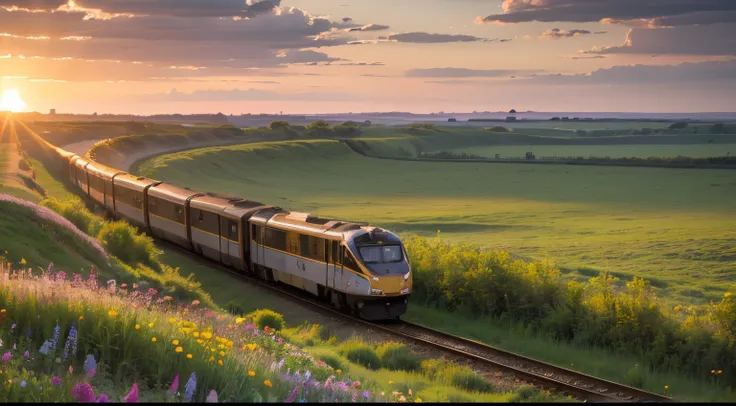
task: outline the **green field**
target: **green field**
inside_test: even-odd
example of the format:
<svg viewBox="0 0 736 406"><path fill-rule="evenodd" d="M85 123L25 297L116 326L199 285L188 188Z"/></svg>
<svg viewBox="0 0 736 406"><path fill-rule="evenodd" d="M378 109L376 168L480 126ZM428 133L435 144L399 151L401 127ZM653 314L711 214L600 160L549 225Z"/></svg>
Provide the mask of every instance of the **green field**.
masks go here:
<svg viewBox="0 0 736 406"><path fill-rule="evenodd" d="M532 151L538 159L545 157L604 157L617 158L634 157L638 158L686 156L696 158L716 157L725 156L728 152L736 156L736 144L695 144L691 145L612 145L598 146L576 145L553 145L529 146L481 146L449 149L445 151L456 153L464 153L493 159L497 153L501 158L510 157L524 157L527 152Z"/></svg>
<svg viewBox="0 0 736 406"><path fill-rule="evenodd" d="M300 141L296 142L255 144L223 148L210 148L167 155L146 162L139 167L142 174L202 191L213 191L246 197L293 210L307 211L335 218L369 222L395 231L434 235L439 229L444 239L506 250L525 257L552 260L573 278L586 279L606 269L624 277L643 276L660 290L660 295L682 303L696 303L718 298L735 283L736 271L736 211L732 210L736 195L736 173L724 170L683 170L654 168L566 167L386 161L362 157L337 141Z"/></svg>

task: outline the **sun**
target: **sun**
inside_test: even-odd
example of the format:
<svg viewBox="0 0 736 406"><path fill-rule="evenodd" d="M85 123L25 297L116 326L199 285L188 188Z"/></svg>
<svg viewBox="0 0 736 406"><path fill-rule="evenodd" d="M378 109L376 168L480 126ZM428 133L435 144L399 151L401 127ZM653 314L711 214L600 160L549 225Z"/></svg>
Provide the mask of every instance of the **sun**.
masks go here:
<svg viewBox="0 0 736 406"><path fill-rule="evenodd" d="M25 109L26 105L20 96L19 92L15 89L8 89L3 93L2 100L0 103L0 111L20 112Z"/></svg>

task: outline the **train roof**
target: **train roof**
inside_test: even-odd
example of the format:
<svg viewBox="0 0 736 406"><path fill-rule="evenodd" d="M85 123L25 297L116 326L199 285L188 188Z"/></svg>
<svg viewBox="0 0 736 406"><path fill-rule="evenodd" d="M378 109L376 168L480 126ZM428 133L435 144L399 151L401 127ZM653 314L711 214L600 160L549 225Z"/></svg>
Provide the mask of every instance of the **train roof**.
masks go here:
<svg viewBox="0 0 736 406"><path fill-rule="evenodd" d="M224 214L234 218L240 218L259 210L271 207L262 203L238 197L221 195L212 193L207 193L191 199L191 207L206 210L211 212Z"/></svg>
<svg viewBox="0 0 736 406"><path fill-rule="evenodd" d="M93 161L91 161L87 167L87 170L94 172L101 175L106 175L107 177L111 177L117 174L124 174L125 172L117 170L107 166L98 163Z"/></svg>
<svg viewBox="0 0 736 406"><path fill-rule="evenodd" d="M148 194L152 196L178 202L185 202L189 198L196 195L200 195L201 193L193 191L190 189L181 187L166 183L163 183L153 186L148 190Z"/></svg>
<svg viewBox="0 0 736 406"><path fill-rule="evenodd" d="M278 213L271 217L268 223L278 225L287 228L298 229L311 232L325 234L332 234L336 236L341 236L345 233L355 230L360 230L362 225L360 224L337 220L326 219L311 215L307 213L295 212L283 212Z"/></svg>
<svg viewBox="0 0 736 406"><path fill-rule="evenodd" d="M138 176L127 173L125 173L115 177L114 181L115 185L124 185L139 191L143 191L147 187L152 185L156 185L162 183L162 182L141 176Z"/></svg>

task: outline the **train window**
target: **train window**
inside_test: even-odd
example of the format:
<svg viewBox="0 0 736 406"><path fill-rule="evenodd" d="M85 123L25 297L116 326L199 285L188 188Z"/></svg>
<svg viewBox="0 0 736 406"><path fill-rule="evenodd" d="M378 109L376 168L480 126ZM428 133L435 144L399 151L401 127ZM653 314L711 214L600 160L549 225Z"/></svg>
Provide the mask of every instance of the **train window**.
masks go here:
<svg viewBox="0 0 736 406"><path fill-rule="evenodd" d="M220 228L219 215L203 210L192 208L191 211L193 219L191 226L201 231L204 231L216 235L220 236Z"/></svg>
<svg viewBox="0 0 736 406"><path fill-rule="evenodd" d="M282 231L266 227L265 230L265 245L270 248L276 249L282 251L286 251L286 233Z"/></svg>
<svg viewBox="0 0 736 406"><path fill-rule="evenodd" d="M324 239L316 237L305 235L300 235L300 251L301 256L318 261L325 261L324 244Z"/></svg>
<svg viewBox="0 0 736 406"><path fill-rule="evenodd" d="M149 197L149 212L152 214L158 214L158 203L157 205L158 198L150 196Z"/></svg>
<svg viewBox="0 0 736 406"><path fill-rule="evenodd" d="M332 262L336 264L340 264L342 263L341 259L340 250L340 245L338 241L333 241L331 242L332 246Z"/></svg>
<svg viewBox="0 0 736 406"><path fill-rule="evenodd" d="M251 240L257 243L259 242L258 235L258 227L254 224L252 225L251 226Z"/></svg>
<svg viewBox="0 0 736 406"><path fill-rule="evenodd" d="M201 210L197 211L199 212L198 219L200 221L204 221L204 215L202 211Z"/></svg>
<svg viewBox="0 0 736 406"><path fill-rule="evenodd" d="M229 233L229 237L228 238L232 241L239 241L238 224L237 222L232 220L228 220L229 225L228 229Z"/></svg>
<svg viewBox="0 0 736 406"><path fill-rule="evenodd" d="M360 269L357 264L349 250L344 250L343 263L344 267L348 269L350 269L357 272L360 272Z"/></svg>

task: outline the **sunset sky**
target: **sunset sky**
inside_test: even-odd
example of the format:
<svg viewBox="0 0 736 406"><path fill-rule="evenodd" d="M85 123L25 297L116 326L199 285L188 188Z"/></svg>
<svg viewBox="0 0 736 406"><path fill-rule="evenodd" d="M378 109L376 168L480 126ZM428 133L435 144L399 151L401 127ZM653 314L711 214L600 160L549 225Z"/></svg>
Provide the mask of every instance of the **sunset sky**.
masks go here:
<svg viewBox="0 0 736 406"><path fill-rule="evenodd" d="M261 0L17 0L0 0L0 92L15 88L26 103L26 111L94 113L277 113L327 113L367 111L456 112L509 110L604 112L675 112L736 111L736 0Z"/></svg>

